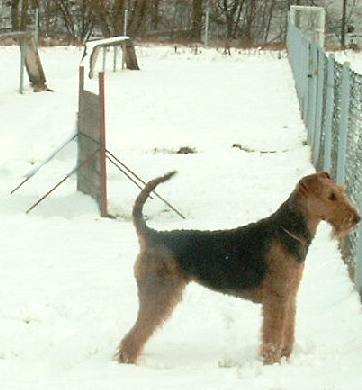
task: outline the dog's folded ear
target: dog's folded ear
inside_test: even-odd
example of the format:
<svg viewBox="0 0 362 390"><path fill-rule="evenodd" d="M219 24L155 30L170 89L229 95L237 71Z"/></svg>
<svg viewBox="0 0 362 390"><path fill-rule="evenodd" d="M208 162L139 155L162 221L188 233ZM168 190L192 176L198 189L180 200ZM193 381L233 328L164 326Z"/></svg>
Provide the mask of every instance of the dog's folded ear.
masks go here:
<svg viewBox="0 0 362 390"><path fill-rule="evenodd" d="M323 183L321 179L331 179L329 173L324 171L320 172L306 176L300 179L297 186L297 190L301 195L306 196L310 195L312 193L319 194L321 190Z"/></svg>
<svg viewBox="0 0 362 390"><path fill-rule="evenodd" d="M323 172L323 175L319 174L321 173L316 174L312 174L304 177L298 182L297 189L300 194L306 197L312 193L318 193L320 190L320 186L321 184L319 180L321 177L326 178L325 174L329 175L328 174Z"/></svg>
<svg viewBox="0 0 362 390"><path fill-rule="evenodd" d="M319 176L324 178L331 179L330 174L328 172L324 171L318 173Z"/></svg>
<svg viewBox="0 0 362 390"><path fill-rule="evenodd" d="M305 179L301 179L303 180L300 180L297 186L297 188L298 192L304 196L308 196L309 190L309 188L307 184Z"/></svg>

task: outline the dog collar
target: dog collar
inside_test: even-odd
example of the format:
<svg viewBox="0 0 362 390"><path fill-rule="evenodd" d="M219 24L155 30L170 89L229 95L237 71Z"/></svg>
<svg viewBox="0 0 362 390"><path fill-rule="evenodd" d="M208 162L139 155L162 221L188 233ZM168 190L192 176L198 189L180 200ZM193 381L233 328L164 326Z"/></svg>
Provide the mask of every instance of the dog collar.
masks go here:
<svg viewBox="0 0 362 390"><path fill-rule="evenodd" d="M287 229L283 227L281 227L284 232L297 241L301 244L305 246L307 246L309 244L307 240L303 238L299 237L296 235L292 233Z"/></svg>

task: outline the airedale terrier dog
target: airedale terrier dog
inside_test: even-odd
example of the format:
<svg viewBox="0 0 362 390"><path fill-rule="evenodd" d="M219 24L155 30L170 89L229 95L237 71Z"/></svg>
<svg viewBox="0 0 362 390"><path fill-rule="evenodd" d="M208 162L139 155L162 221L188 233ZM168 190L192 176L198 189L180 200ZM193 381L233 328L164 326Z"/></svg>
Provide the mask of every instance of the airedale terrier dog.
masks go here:
<svg viewBox="0 0 362 390"><path fill-rule="evenodd" d="M333 228L334 235L339 237L348 233L360 220L360 216L347 197L343 187L337 185L326 172L309 175L301 179L287 200L270 216L255 223L228 230L207 231L189 230L157 231L147 226L142 213L143 206L147 198L157 185L170 179L175 174L172 172L148 182L137 198L133 211L133 219L139 240L140 250L135 266L135 274L138 288L139 308L136 322L122 341L119 348L118 357L120 362L135 363L148 339L159 325L163 324L181 298L183 289L190 281L194 281L210 289L227 294L248 299L262 304L263 319L262 332L262 357L265 364L279 363L282 357L289 357L293 349L296 307L296 297L303 270L305 258L320 221L327 221Z"/></svg>

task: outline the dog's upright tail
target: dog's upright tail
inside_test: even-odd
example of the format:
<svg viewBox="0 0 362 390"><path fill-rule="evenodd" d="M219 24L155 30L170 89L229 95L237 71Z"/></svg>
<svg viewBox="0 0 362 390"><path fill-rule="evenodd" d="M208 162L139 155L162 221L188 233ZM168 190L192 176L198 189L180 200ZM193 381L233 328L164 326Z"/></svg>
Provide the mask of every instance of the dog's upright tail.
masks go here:
<svg viewBox="0 0 362 390"><path fill-rule="evenodd" d="M132 214L133 218L133 222L136 228L138 235L142 235L146 232L147 226L143 214L143 207L148 197L152 191L156 188L158 184L162 183L172 178L176 174L176 170L168 173L161 177L152 180L146 183L145 188L141 191L136 200L134 205Z"/></svg>

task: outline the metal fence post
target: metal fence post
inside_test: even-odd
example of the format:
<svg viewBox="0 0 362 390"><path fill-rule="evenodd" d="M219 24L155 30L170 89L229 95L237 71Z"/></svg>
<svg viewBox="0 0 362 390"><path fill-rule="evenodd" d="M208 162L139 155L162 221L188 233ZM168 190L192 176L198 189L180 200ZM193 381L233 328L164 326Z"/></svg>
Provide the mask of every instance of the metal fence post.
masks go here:
<svg viewBox="0 0 362 390"><path fill-rule="evenodd" d="M323 109L325 100L324 93L324 66L325 56L323 50L317 46L317 87L316 108L315 131L314 135L313 150L313 162L315 166L318 162L319 152L320 148L320 144L322 132L321 131L323 115Z"/></svg>
<svg viewBox="0 0 362 390"><path fill-rule="evenodd" d="M360 224L358 230L358 236L356 252L355 263L355 269L354 280L356 288L362 298L362 224ZM359 208L361 211L362 209L362 201L360 201Z"/></svg>
<svg viewBox="0 0 362 390"><path fill-rule="evenodd" d="M123 36L127 36L128 24L128 12L129 12L127 8L124 12L124 17L123 32Z"/></svg>
<svg viewBox="0 0 362 390"><path fill-rule="evenodd" d="M336 180L337 184L344 184L345 178L345 168L346 152L347 138L349 115L350 98L351 90L350 63L346 62L343 67L342 77L341 98L341 106L339 122L338 129L339 137L338 146L337 163L337 167Z"/></svg>
<svg viewBox="0 0 362 390"><path fill-rule="evenodd" d="M333 54L328 56L327 75L326 101L325 126L325 138L324 161L324 170L330 172L332 167L331 162L332 138L332 130L334 107L334 98L335 76L335 58Z"/></svg>
<svg viewBox="0 0 362 390"><path fill-rule="evenodd" d="M298 46L302 45L302 38L300 34L299 35L297 31L294 27L293 32L293 55L294 59L293 61L295 78L296 80L296 86L299 100L300 104L300 109L302 113L303 111L302 99L303 89L303 70L301 58L301 53L297 49Z"/></svg>
<svg viewBox="0 0 362 390"><path fill-rule="evenodd" d="M310 143L309 132L309 121L310 111L311 91L311 81L312 77L311 70L311 45L308 41L307 47L308 47L306 59L307 62L306 66L307 72L307 85L306 89L307 97L307 103L306 112L305 123L308 133L308 143Z"/></svg>
<svg viewBox="0 0 362 390"><path fill-rule="evenodd" d="M300 90L302 100L301 104L302 108L302 118L305 124L306 122L308 106L308 77L309 69L307 68L308 60L308 45L307 40L300 38L301 50L299 53L300 59L299 58L300 65L300 69L301 73L300 76L301 92Z"/></svg>
<svg viewBox="0 0 362 390"><path fill-rule="evenodd" d="M118 46L114 46L113 49L114 49L113 62L113 72L116 72L117 70L117 62L118 50Z"/></svg>
<svg viewBox="0 0 362 390"><path fill-rule="evenodd" d="M102 217L108 217L107 204L107 179L106 156L106 138L105 133L106 129L105 118L105 105L104 74L103 72L99 74L99 125L100 147L100 152L99 161L100 165L99 169L100 181L100 199L99 201L100 213Z"/></svg>
<svg viewBox="0 0 362 390"><path fill-rule="evenodd" d="M102 47L102 72L104 73L106 69L106 59L107 49L104 45L104 47Z"/></svg>
<svg viewBox="0 0 362 390"><path fill-rule="evenodd" d="M307 126L308 119L309 97L309 64L310 58L309 60L310 54L309 43L305 38L304 40L304 57L302 60L304 72L304 78L303 99L303 103L304 107L303 114L303 120L306 126Z"/></svg>
<svg viewBox="0 0 362 390"><path fill-rule="evenodd" d="M19 90L20 94L23 94L24 92L24 78L26 51L26 38L22 37L21 39L20 37L20 81Z"/></svg>
<svg viewBox="0 0 362 390"><path fill-rule="evenodd" d="M315 44L311 43L309 45L310 58L309 65L309 71L308 75L309 79L308 86L308 116L307 120L308 136L308 143L313 146L312 144L314 139L316 112L317 87L317 48Z"/></svg>

